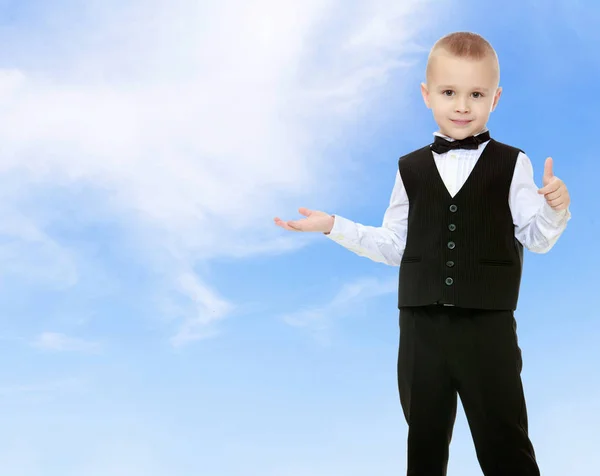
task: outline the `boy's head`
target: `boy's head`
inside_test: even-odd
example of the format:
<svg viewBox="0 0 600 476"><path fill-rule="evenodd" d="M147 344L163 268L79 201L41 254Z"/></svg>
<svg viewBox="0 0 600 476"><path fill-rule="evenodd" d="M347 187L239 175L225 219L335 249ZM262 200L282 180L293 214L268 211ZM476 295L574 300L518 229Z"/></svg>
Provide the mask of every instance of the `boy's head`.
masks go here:
<svg viewBox="0 0 600 476"><path fill-rule="evenodd" d="M486 125L490 114L495 108L503 90L499 86L499 62L495 51L489 43L478 34L466 32L457 32L445 36L436 42L429 55L426 71L426 83L421 83L421 91L426 104L432 111L441 133L457 140L479 133Z"/></svg>

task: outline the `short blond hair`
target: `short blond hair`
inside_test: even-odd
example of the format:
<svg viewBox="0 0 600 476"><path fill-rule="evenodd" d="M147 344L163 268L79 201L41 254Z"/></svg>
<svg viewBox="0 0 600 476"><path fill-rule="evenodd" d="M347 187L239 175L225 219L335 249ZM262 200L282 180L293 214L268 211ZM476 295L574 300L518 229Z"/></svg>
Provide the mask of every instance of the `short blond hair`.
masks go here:
<svg viewBox="0 0 600 476"><path fill-rule="evenodd" d="M499 63L497 53L490 43L482 36L473 32L465 32L461 31L448 34L438 40L433 46L429 54L426 70L426 76L429 78L431 58L441 50L459 58L463 58L476 60L480 60L489 56L494 59L499 73Z"/></svg>

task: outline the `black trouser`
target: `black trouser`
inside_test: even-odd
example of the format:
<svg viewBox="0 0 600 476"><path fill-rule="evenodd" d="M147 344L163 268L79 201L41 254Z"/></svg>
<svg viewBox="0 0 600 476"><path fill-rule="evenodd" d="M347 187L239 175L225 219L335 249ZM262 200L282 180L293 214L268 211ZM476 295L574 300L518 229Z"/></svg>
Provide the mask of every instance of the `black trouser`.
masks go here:
<svg viewBox="0 0 600 476"><path fill-rule="evenodd" d="M461 400L472 435L479 464L486 476L540 476L534 452L528 435L526 406L520 374L522 367L521 352L517 342L516 323L512 311L492 311L465 309L447 306L429 306L400 309L400 339L398 361L398 381L400 398L408 427L408 476L446 476L449 450L456 413L458 395Z"/></svg>

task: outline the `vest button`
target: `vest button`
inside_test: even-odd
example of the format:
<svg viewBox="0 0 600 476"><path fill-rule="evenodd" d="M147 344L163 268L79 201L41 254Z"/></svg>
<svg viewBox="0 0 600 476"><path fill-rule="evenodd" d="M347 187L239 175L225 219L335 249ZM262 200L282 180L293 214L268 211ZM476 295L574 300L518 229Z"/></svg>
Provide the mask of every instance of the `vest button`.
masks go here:
<svg viewBox="0 0 600 476"><path fill-rule="evenodd" d="M448 227L450 231L455 231L456 229L456 225L454 224L450 224Z"/></svg>
<svg viewBox="0 0 600 476"><path fill-rule="evenodd" d="M454 261L447 261L446 263L447 267L453 267L455 265Z"/></svg>
<svg viewBox="0 0 600 476"><path fill-rule="evenodd" d="M455 247L455 243L453 241L449 241L447 245L449 249L454 249Z"/></svg>
<svg viewBox="0 0 600 476"><path fill-rule="evenodd" d="M450 205L449 210L452 212L456 212L457 210L457 206L455 204L451 204L453 205Z"/></svg>
<svg viewBox="0 0 600 476"><path fill-rule="evenodd" d="M445 281L445 284L449 286L453 284L453 279L451 277L447 277Z"/></svg>

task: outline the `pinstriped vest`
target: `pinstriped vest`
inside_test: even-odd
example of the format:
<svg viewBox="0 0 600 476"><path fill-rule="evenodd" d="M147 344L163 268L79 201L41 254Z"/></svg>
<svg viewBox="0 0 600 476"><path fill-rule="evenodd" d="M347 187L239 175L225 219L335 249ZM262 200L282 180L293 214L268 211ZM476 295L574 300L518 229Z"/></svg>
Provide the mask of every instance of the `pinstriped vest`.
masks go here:
<svg viewBox="0 0 600 476"><path fill-rule="evenodd" d="M427 305L438 303L468 308L489 309L517 309L523 262L523 247L514 236L514 227L508 200L510 187L519 150L491 139L486 146L466 182L454 197L450 195L439 173L429 145L399 158L399 169L409 200L407 242L400 266L398 307Z"/></svg>

